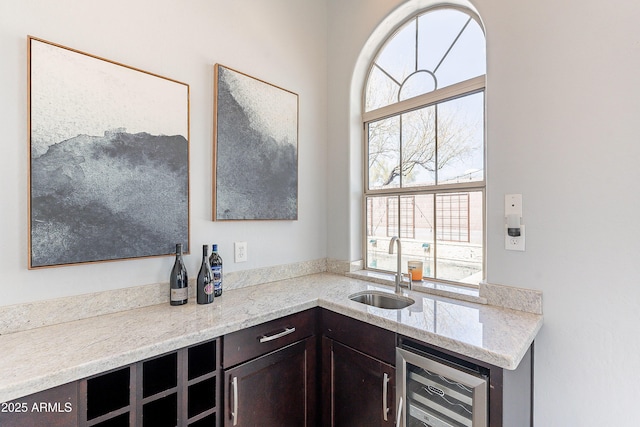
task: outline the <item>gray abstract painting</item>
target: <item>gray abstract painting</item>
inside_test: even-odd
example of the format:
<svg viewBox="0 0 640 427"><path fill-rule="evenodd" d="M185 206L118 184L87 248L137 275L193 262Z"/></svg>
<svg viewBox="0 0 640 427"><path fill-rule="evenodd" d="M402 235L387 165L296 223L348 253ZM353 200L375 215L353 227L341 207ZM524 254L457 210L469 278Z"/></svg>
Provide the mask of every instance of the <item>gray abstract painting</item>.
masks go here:
<svg viewBox="0 0 640 427"><path fill-rule="evenodd" d="M213 220L297 220L298 203L298 95L223 66L215 64L215 118Z"/></svg>
<svg viewBox="0 0 640 427"><path fill-rule="evenodd" d="M148 73L48 42L30 37L29 46L30 200L30 251L29 268L45 267L173 254L176 243L182 243L188 251L189 233L189 146L188 138L189 85Z"/></svg>

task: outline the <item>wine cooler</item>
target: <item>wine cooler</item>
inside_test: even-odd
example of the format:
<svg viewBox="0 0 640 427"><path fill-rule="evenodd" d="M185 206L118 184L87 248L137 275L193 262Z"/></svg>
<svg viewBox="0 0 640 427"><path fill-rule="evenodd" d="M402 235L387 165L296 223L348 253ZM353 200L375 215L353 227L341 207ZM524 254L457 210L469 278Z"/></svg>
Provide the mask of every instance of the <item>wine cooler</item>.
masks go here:
<svg viewBox="0 0 640 427"><path fill-rule="evenodd" d="M397 408L397 427L488 427L488 373L480 367L463 362L457 363L403 343L400 347L396 348L397 390L396 398Z"/></svg>

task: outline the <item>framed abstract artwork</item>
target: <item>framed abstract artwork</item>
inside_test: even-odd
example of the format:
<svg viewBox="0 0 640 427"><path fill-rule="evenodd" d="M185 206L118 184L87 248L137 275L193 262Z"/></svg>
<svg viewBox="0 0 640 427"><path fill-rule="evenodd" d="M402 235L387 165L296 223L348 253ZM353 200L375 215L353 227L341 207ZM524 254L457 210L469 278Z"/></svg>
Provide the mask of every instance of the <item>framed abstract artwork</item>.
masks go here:
<svg viewBox="0 0 640 427"><path fill-rule="evenodd" d="M297 220L298 210L298 95L294 93L216 63L214 70L215 78L214 109L213 220Z"/></svg>
<svg viewBox="0 0 640 427"><path fill-rule="evenodd" d="M174 253L176 243L182 243L188 252L189 238L189 85L177 81L33 37L28 37L29 159L29 268L36 268L167 255Z"/></svg>

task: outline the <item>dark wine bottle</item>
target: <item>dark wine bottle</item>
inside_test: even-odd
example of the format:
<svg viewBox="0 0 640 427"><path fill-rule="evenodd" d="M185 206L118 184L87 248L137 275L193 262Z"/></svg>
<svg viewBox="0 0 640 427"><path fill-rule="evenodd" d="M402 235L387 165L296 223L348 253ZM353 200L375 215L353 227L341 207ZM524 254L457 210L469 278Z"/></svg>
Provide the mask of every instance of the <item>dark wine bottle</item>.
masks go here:
<svg viewBox="0 0 640 427"><path fill-rule="evenodd" d="M212 244L212 253L209 258L209 262L211 269L213 277L214 289L214 294L216 298L222 295L222 282L223 278L222 263L222 259L218 253L217 244Z"/></svg>
<svg viewBox="0 0 640 427"><path fill-rule="evenodd" d="M203 245L203 256L201 265L197 279L197 304L208 304L213 302L214 297L213 278L208 260L208 245Z"/></svg>
<svg viewBox="0 0 640 427"><path fill-rule="evenodd" d="M182 244L176 244L176 259L170 275L170 305L182 305L188 303L188 280L187 271L184 265L182 257Z"/></svg>

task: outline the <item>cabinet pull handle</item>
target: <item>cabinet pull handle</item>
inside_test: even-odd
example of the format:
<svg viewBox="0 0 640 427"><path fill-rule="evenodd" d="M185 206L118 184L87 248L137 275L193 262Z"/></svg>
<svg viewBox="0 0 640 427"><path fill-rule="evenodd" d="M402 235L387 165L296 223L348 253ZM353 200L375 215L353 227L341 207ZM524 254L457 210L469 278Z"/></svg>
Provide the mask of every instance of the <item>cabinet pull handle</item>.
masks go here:
<svg viewBox="0 0 640 427"><path fill-rule="evenodd" d="M403 403L403 399L401 395L399 399L398 408L396 414L397 414L396 427L401 427L402 425L402 415Z"/></svg>
<svg viewBox="0 0 640 427"><path fill-rule="evenodd" d="M238 413L238 388L237 377L233 377L232 380L232 413L231 411L232 419L232 425L235 426L237 425Z"/></svg>
<svg viewBox="0 0 640 427"><path fill-rule="evenodd" d="M259 341L260 343L264 343L272 341L292 333L295 332L296 328L294 327L290 327L292 328L285 327L284 331L275 334L270 336L264 335L260 337Z"/></svg>
<svg viewBox="0 0 640 427"><path fill-rule="evenodd" d="M386 371L383 375L382 390L383 394L382 401L382 405L383 417L384 421L388 421L388 415L389 411L388 402L388 389L389 377Z"/></svg>

